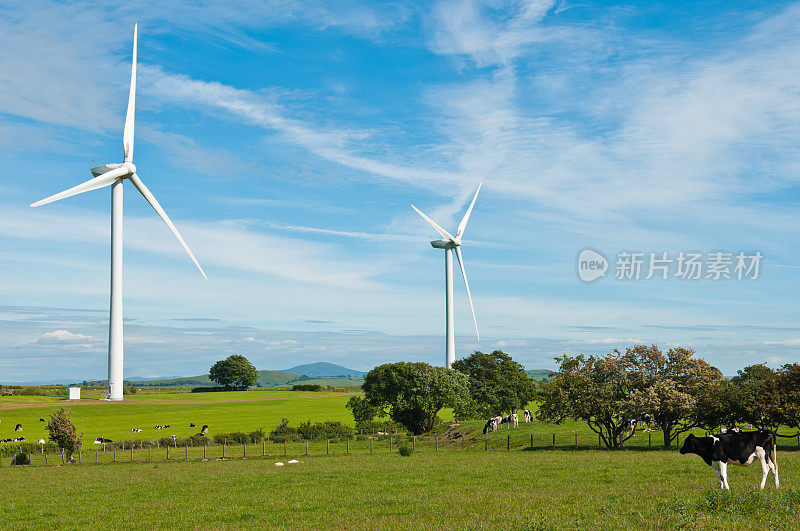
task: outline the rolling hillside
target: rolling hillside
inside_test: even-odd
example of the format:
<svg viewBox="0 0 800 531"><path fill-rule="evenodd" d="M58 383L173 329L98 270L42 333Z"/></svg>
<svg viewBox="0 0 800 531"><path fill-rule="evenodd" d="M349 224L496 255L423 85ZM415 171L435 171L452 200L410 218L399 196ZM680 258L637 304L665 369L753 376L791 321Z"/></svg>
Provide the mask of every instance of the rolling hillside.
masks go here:
<svg viewBox="0 0 800 531"><path fill-rule="evenodd" d="M295 373L312 377L352 377L359 378L364 377L366 373L330 363L324 362L319 362L310 364L300 365L285 370L284 372Z"/></svg>
<svg viewBox="0 0 800 531"><path fill-rule="evenodd" d="M534 369L532 370L527 370L526 373L529 377L537 381L541 381L546 379L553 371L544 369Z"/></svg>

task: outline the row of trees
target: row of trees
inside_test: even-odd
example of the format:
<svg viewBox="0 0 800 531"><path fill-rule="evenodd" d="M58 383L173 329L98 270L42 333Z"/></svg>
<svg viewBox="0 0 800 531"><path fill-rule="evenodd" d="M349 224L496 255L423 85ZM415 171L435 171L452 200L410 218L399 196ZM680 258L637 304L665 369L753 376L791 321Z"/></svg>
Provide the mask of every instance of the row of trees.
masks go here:
<svg viewBox="0 0 800 531"><path fill-rule="evenodd" d="M723 379L720 371L695 355L693 350L686 348L673 348L663 353L657 346L638 345L623 352L617 351L605 356L564 356L557 358L561 366L544 387L539 416L541 420L559 423L567 418L584 421L597 433L607 447L616 448L635 433L630 430L630 420L649 421L663 433L663 446L668 449L680 434L695 428L714 431L720 428L745 424L777 431L784 429L798 430L800 422L800 364L786 364L777 371L762 365L748 366L731 379Z"/></svg>
<svg viewBox="0 0 800 531"><path fill-rule="evenodd" d="M378 366L368 373L363 384L364 396L351 398L347 405L357 422L362 425L385 415L416 435L432 430L442 407L451 407L457 420L482 419L514 411L536 401L538 419L559 424L568 419L585 422L608 448L617 448L635 434L630 422L646 423L662 432L664 448L669 448L679 435L697 427L710 431L744 424L771 429L783 436L795 436L779 430L800 431L800 364L788 364L776 370L760 365L748 366L731 379L723 379L721 372L699 357L690 348L672 348L664 352L655 345L638 345L621 352L617 350L605 356L563 356L556 358L560 367L544 382L538 383L529 378L521 365L499 350L488 354L477 352L454 363L452 370L423 363L395 363Z"/></svg>
<svg viewBox="0 0 800 531"><path fill-rule="evenodd" d="M445 407L453 408L456 418L460 420L488 417L503 412L510 413L534 399L536 394L536 383L527 376L522 366L500 350L487 354L476 352L468 357L455 362L452 369L432 366L426 363L400 362L378 366L368 373L362 386L364 397L352 397L347 404L358 424L368 423L376 417L388 416L414 434L429 432L436 424L438 412Z"/></svg>

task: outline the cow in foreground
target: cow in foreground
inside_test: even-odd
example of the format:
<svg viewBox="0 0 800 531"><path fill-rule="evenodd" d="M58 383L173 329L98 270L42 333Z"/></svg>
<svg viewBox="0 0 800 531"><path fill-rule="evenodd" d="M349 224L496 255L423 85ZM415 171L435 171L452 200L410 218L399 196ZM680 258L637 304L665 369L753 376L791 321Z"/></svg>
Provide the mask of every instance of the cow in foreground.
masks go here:
<svg viewBox="0 0 800 531"><path fill-rule="evenodd" d="M720 482L720 488L730 490L727 478L727 468L728 464L747 466L758 460L762 469L762 478L760 487L763 491L769 472L773 472L776 488L780 486L776 456L776 442L774 433L767 430L758 430L750 432L734 432L722 433L706 437L696 437L690 434L686 439L680 451L681 454L694 453L700 456L708 465L717 470Z"/></svg>
<svg viewBox="0 0 800 531"><path fill-rule="evenodd" d="M527 422L532 422L533 418L533 416L530 410L526 409L524 411L524 422L529 423Z"/></svg>
<svg viewBox="0 0 800 531"><path fill-rule="evenodd" d="M491 431L496 432L499 426L498 417L491 417L485 424L483 430L484 435Z"/></svg>

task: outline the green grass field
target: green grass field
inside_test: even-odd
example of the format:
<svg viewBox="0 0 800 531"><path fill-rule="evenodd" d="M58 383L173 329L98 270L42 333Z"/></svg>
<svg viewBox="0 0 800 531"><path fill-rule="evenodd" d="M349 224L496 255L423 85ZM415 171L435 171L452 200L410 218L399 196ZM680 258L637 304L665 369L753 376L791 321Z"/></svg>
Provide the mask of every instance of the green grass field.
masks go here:
<svg viewBox="0 0 800 531"><path fill-rule="evenodd" d="M275 426L285 416L294 426L303 421L337 420L352 425L352 417L345 407L348 392L302 392L261 390L244 392L136 394L117 404L90 399L75 404L50 397L0 397L0 438L14 437L13 425L20 422L28 442L44 435L43 419L61 405L68 407L87 444L81 455L82 463L62 466L60 454L41 455L34 452L32 467L9 467L8 457L1 465L0 479L21 495L5 496L0 504L0 528L88 527L99 524L110 527L180 527L419 528L618 528L679 527L794 528L800 511L800 485L795 479L800 471L800 457L795 440L782 439L778 457L783 489L755 492L761 470L756 466L730 469L731 494L718 492L715 473L698 458L658 449L661 435L654 433L650 452L647 434L639 433L623 451L597 451L597 437L579 422L552 425L535 422L482 437L482 420L451 427L467 437L451 439L416 438L416 453L406 458L396 453L401 437L394 438L391 453L388 439L374 440L372 451L368 439L310 442L306 457L306 442L299 442L281 443L180 448L163 448L105 451L88 444L99 435L117 440L154 439L174 434L181 437L197 432L187 424L210 424L210 434ZM170 430L153 430L154 424L172 424ZM294 456L302 462L276 467ZM130 427L141 427L145 433L132 434ZM444 411L442 420L451 421L451 412ZM557 449L549 451L554 433Z"/></svg>
<svg viewBox="0 0 800 531"><path fill-rule="evenodd" d="M719 493L714 472L695 456L681 456L677 452L581 451L486 452L471 450L435 453L429 449L404 458L395 453L300 457L300 463L276 468L274 458L172 462L1 468L0 478L18 494L0 501L0 528L83 528L87 527L164 528L282 527L301 528L468 528L477 527L531 529L574 528L652 528L656 527L796 529L800 505L797 477L800 472L800 453L783 453L778 456L783 485L779 491L770 487L762 494L754 490L761 473L757 466L730 470L731 493Z"/></svg>
<svg viewBox="0 0 800 531"><path fill-rule="evenodd" d="M47 436L41 418L47 420L52 411L61 406L67 407L72 413L72 419L79 433L83 432L85 444L100 436L114 440L151 439L171 436L186 437L197 433L204 423L210 426L209 434L237 431L251 431L263 427L270 430L286 416L295 426L304 421L338 420L353 425L352 415L344 408L350 393L304 392L261 390L257 391L198 393L167 393L126 395L123 402L106 402L93 399L71 402L49 397L26 397L22 396L0 397L0 439L16 437L20 434L14 432L15 425L21 422L27 443ZM171 425L169 430L155 430L154 425ZM132 428L144 429L143 433L131 433ZM195 423L197 428L190 428L189 423Z"/></svg>

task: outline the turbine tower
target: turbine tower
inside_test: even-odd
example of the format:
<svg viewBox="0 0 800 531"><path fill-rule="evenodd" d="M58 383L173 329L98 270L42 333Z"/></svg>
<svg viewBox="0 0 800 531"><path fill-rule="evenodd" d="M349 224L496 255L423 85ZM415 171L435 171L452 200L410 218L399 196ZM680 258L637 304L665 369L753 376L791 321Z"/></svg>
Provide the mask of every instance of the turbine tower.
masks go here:
<svg viewBox="0 0 800 531"><path fill-rule="evenodd" d="M118 401L123 400L123 328L122 305L122 233L123 211L123 184L125 179L129 180L166 224L183 247L205 278L205 273L174 225L154 196L139 178L133 161L135 100L137 57L137 35L138 23L134 28L131 79L129 97L123 135L124 158L122 163L111 163L91 168L93 179L29 205L36 207L85 192L105 187L111 186L111 274L108 364L109 400Z"/></svg>
<svg viewBox="0 0 800 531"><path fill-rule="evenodd" d="M412 204L412 208L421 216L441 235L443 239L430 242L432 247L445 250L445 285L446 301L445 306L446 312L446 358L445 367L450 368L455 360L454 325L453 308L453 270L452 255L454 249L464 281L474 322L477 340L480 341L477 323L460 247L462 243L461 239L472 211L482 184L480 183L474 197L460 223L455 237L445 230Z"/></svg>

